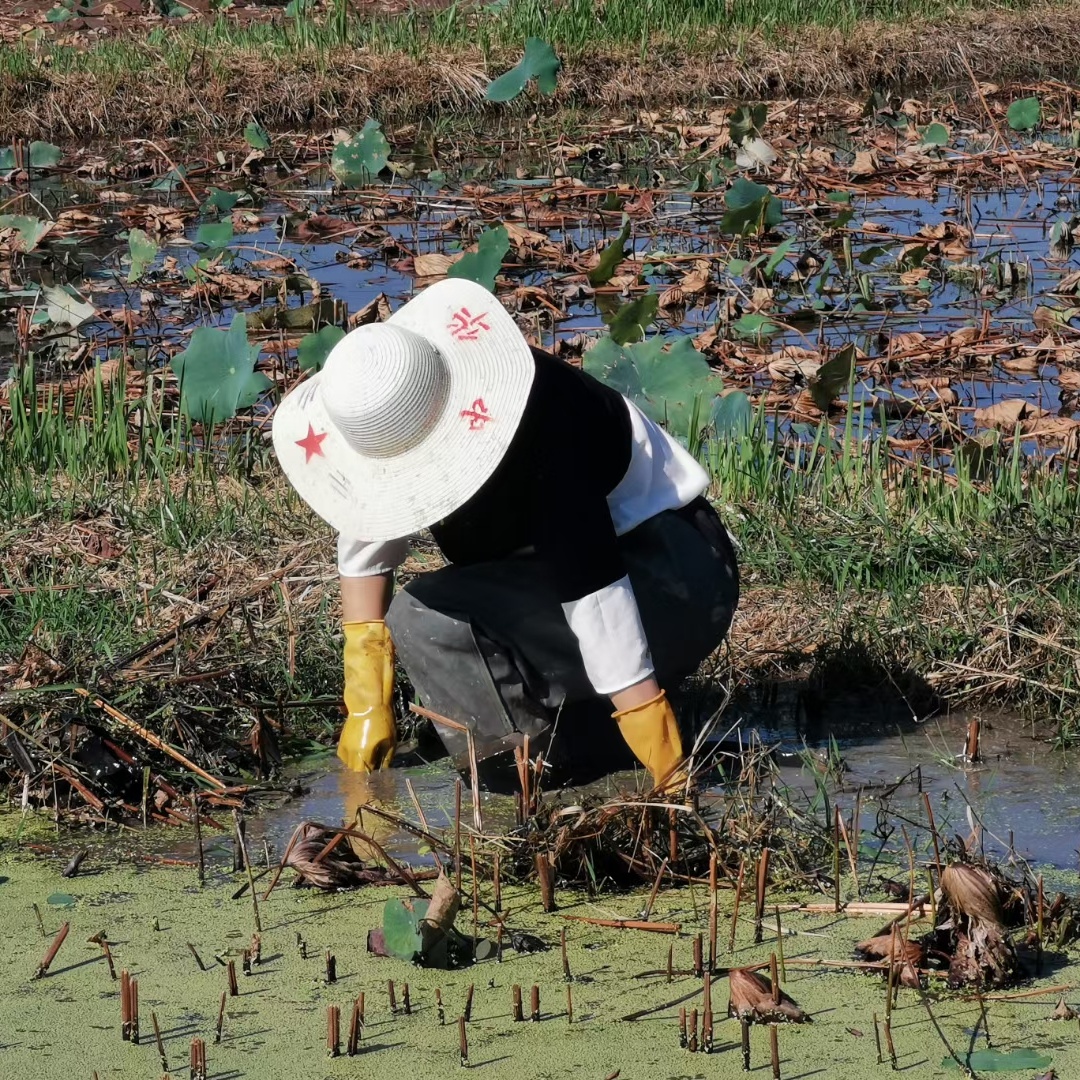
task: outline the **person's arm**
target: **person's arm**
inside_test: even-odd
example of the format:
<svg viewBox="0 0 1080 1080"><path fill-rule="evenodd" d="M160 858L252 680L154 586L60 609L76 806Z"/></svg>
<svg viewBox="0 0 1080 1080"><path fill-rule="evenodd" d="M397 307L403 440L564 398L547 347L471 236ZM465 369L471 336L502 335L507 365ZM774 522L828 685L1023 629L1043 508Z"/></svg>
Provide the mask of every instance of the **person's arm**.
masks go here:
<svg viewBox="0 0 1080 1080"><path fill-rule="evenodd" d="M610 695L610 699L615 711L621 713L635 708L657 697L660 693L660 687L655 677L651 676L644 680L623 690Z"/></svg>
<svg viewBox="0 0 1080 1080"><path fill-rule="evenodd" d="M351 539L338 535L338 564L343 624L384 620L393 592L393 571L406 557L408 546L407 540L394 540L375 543Z"/></svg>
<svg viewBox="0 0 1080 1080"><path fill-rule="evenodd" d="M344 639L344 700L349 713L338 742L338 755L352 771L369 772L390 765L396 743L396 729L393 705L394 673L394 652L385 619L393 589L393 570L404 558L408 544L403 539L374 544L338 536L338 559Z"/></svg>
<svg viewBox="0 0 1080 1080"><path fill-rule="evenodd" d="M360 577L340 576L340 587L343 623L379 621L384 620L393 591L393 572L386 572Z"/></svg>

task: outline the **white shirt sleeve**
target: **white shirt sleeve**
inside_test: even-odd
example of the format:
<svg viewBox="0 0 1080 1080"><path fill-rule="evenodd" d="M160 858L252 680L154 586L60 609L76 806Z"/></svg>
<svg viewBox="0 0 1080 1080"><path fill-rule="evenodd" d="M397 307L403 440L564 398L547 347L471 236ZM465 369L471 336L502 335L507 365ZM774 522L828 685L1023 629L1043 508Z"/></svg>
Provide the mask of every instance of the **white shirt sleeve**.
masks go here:
<svg viewBox="0 0 1080 1080"><path fill-rule="evenodd" d="M634 593L628 575L618 581L580 599L562 605L567 621L578 640L586 672L596 692L602 695L611 695L627 688L653 675L654 669Z"/></svg>
<svg viewBox="0 0 1080 1080"><path fill-rule="evenodd" d="M391 572L404 561L408 550L408 538L376 542L354 540L339 534L337 543L338 553L338 571L342 577L368 577Z"/></svg>

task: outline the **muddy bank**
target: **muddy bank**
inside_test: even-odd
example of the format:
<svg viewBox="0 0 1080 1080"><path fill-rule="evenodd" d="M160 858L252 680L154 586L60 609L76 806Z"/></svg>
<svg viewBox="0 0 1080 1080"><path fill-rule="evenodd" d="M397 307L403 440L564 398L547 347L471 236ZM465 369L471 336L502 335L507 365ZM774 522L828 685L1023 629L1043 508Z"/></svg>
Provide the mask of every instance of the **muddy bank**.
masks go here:
<svg viewBox="0 0 1080 1080"><path fill-rule="evenodd" d="M89 46L84 52L55 63L47 47L23 55L0 73L0 136L74 140L158 134L235 136L255 116L268 130L322 132L339 125L357 126L374 114L388 124L414 123L435 117L470 120L493 111L481 103L486 82L519 59L514 50L447 47L426 49L422 55L344 49L296 52L202 43L184 28L160 45L132 37L119 57L104 53L110 44ZM544 110L561 115L572 109L634 110L700 106L729 98L817 97L828 94L863 94L875 88L916 95L934 87L971 88L967 64L979 81L1004 82L1075 77L1080 49L1080 10L1074 4L1050 2L1016 11L961 12L944 21L918 21L897 25L867 20L850 33L818 26L736 35L722 31L694 42L655 42L643 57L640 49L614 44L590 44L565 59L557 93Z"/></svg>
<svg viewBox="0 0 1080 1080"><path fill-rule="evenodd" d="M459 972L424 971L399 961L369 957L364 950L365 931L377 925L388 890L329 896L280 888L262 908L261 963L245 978L239 961L253 934L251 901L229 899L242 879L220 873L200 890L188 870L145 870L89 863L86 875L65 882L57 865L0 858L0 923L7 943L0 969L7 991L0 1000L0 1073L44 1080L68 1080L73 1075L136 1080L162 1072L149 1014L155 1013L172 1075L186 1075L190 1039L206 1039L209 1075L224 1078L373 1076L460 1076L457 1022L469 984L476 988L468 1031L470 1067L484 1067L484 1076L606 1077L619 1070L624 1078L742 1075L738 1027L723 1016L729 991L724 977L714 979L715 1052L707 1058L679 1049L677 1000L701 1008L701 981L681 972L690 966L692 935L707 928L707 904L687 890L661 892L652 917L681 923L679 937L591 927L540 912L535 895L504 890L513 925L554 943L567 926L575 1022L568 1024L560 950L506 956ZM873 1013L883 1014L884 990L880 977L804 966L816 958L849 958L854 942L878 928L875 918L839 918L830 914L784 915L786 990L814 1017L812 1025L779 1029L782 1075L864 1075L878 1068ZM1065 1077L1080 1066L1075 1026L1047 1022L1058 996L1046 988L1077 982L1080 970L1071 954L1047 954L1043 977L1028 989L1046 993L1014 1000L986 999L994 1048L1030 1050ZM892 1017L898 1064L911 1077L943 1076L947 1051L914 991L902 990ZM932 1009L945 1037L961 1053L986 1047L983 1035L970 1035L981 1013L975 1000L936 994ZM345 1036L354 999L364 992L366 1019L360 1061L326 1059L326 1005L340 1005ZM105 931L118 973L126 969L139 980L141 1035L139 1046L120 1041L119 982L111 980L101 948L86 939ZM742 916L734 954L726 951L731 896L721 897L719 964L765 961L776 944L750 945L750 919ZM562 893L562 913L635 916L644 904L641 896L612 897L602 905L585 905ZM513 1023L510 988L520 985L527 1005L533 984L540 988L541 1021ZM71 931L45 979L32 977L55 931L65 921ZM229 959L237 964L239 996L227 997L221 1043L213 1036ZM768 1069L768 1035L759 1027L753 1031L752 1065ZM386 990L393 978L399 1006L408 981L412 1014L391 1013ZM668 947L673 941L676 975L670 985L664 975L638 976L665 968ZM337 982L324 984L327 949L336 955ZM447 1023L440 1023L434 997L440 988ZM32 909L35 902L43 912L44 937ZM649 1008L655 1010L637 1021L624 1018ZM189 941L207 969L200 971Z"/></svg>

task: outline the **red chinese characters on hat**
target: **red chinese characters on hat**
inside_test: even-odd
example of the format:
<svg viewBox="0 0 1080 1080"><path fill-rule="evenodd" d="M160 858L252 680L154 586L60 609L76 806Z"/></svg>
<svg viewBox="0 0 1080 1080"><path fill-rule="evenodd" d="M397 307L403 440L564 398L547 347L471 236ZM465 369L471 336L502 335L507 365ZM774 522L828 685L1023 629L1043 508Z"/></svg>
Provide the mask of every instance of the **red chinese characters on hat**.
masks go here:
<svg viewBox="0 0 1080 1080"><path fill-rule="evenodd" d="M468 409L461 410L460 416L469 421L469 431L475 431L482 430L487 422L493 419L487 408L483 398L476 398Z"/></svg>
<svg viewBox="0 0 1080 1080"><path fill-rule="evenodd" d="M453 338L457 341L476 341L482 332L488 332L491 328L487 321L487 311L474 316L467 308L463 307L453 315L447 328Z"/></svg>

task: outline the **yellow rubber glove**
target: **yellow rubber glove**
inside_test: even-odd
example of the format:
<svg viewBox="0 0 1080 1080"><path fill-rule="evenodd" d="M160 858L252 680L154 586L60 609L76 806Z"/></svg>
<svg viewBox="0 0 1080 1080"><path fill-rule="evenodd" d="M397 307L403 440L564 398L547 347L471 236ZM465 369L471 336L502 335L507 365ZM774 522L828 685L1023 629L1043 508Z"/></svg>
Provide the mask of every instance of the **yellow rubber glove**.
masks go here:
<svg viewBox="0 0 1080 1080"><path fill-rule="evenodd" d="M344 671L345 677L344 698L349 714L339 739L337 754L348 768L358 772L366 772L384 768L390 764L396 744L396 730L392 704L394 680L394 653L389 631L383 621L345 622Z"/></svg>
<svg viewBox="0 0 1080 1080"><path fill-rule="evenodd" d="M655 784L665 791L673 792L685 784L687 775L682 765L684 757L680 735L674 713L662 689L657 696L633 708L614 713L622 737L637 758L651 773Z"/></svg>

